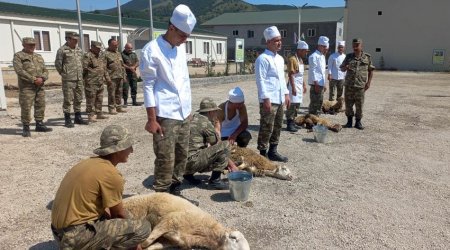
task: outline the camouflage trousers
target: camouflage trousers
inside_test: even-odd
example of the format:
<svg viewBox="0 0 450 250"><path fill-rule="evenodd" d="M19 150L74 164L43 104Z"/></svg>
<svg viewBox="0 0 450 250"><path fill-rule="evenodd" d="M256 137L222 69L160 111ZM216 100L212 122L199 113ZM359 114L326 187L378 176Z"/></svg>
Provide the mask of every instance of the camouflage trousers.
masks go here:
<svg viewBox="0 0 450 250"><path fill-rule="evenodd" d="M299 103L291 103L289 107L286 111L286 119L287 121L294 120L296 117L298 113L297 110L300 108L301 104Z"/></svg>
<svg viewBox="0 0 450 250"><path fill-rule="evenodd" d="M345 114L348 116L354 116L354 113L353 106L355 106L356 112L355 118L358 119L362 119L363 115L363 108L364 102L365 92L364 88L360 88L348 86L345 86L345 94L344 92L345 100L345 109L346 107Z"/></svg>
<svg viewBox="0 0 450 250"><path fill-rule="evenodd" d="M320 113L323 102L323 98L324 88L325 87L319 86L319 93L316 93L314 85L311 85L310 90L310 98L309 113L312 114L317 115Z"/></svg>
<svg viewBox="0 0 450 250"><path fill-rule="evenodd" d="M127 83L123 83L123 99L126 100L128 99L128 95L130 89L131 91L131 98L136 98L137 92L137 80L134 74L128 74L127 72L127 78L128 82Z"/></svg>
<svg viewBox="0 0 450 250"><path fill-rule="evenodd" d="M112 83L107 86L108 96L108 107L109 111L115 110L116 108L120 107L121 103L122 96L123 79L119 78L115 79L111 79Z"/></svg>
<svg viewBox="0 0 450 250"><path fill-rule="evenodd" d="M73 104L73 108L74 112L81 112L81 105L83 97L83 87L84 89L83 81L79 80L81 81L63 81L62 84L63 98L64 96L63 105L63 112L66 113L70 113L71 111L71 107Z"/></svg>
<svg viewBox="0 0 450 250"><path fill-rule="evenodd" d="M346 80L338 80L332 79L329 83L329 101L335 101L334 96L337 89L337 94L336 99L343 96L343 89L344 81Z"/></svg>
<svg viewBox="0 0 450 250"><path fill-rule="evenodd" d="M283 119L283 114L284 110L283 108L284 104L271 104L271 110L268 112L265 111L263 107L263 103L260 103L260 126L258 135L257 150L267 150L269 145L267 144L278 144L282 125Z"/></svg>
<svg viewBox="0 0 450 250"><path fill-rule="evenodd" d="M103 98L104 87L103 83L100 83L97 82L93 83L86 83L85 89L86 101L86 112L89 114L93 114L97 113L102 112L102 108Z"/></svg>
<svg viewBox="0 0 450 250"><path fill-rule="evenodd" d="M19 80L19 102L21 109L21 120L23 125L30 125L31 119L31 110L34 105L34 119L37 121L41 121L44 119L45 107L45 92L43 87L39 87L32 83L26 83Z"/></svg>
<svg viewBox="0 0 450 250"><path fill-rule="evenodd" d="M222 171L227 167L230 154L230 145L228 141L219 141L218 143L209 147L200 150L195 154L189 157L187 163L186 167L185 174L193 174L199 172Z"/></svg>
<svg viewBox="0 0 450 250"><path fill-rule="evenodd" d="M53 235L59 246L59 249L64 250L75 249L79 250L86 249L125 249L135 247L145 241L149 237L151 230L151 226L149 222L145 220L121 219L112 219L108 220L100 220L95 222L91 222L71 227L70 230L56 230L52 228Z"/></svg>
<svg viewBox="0 0 450 250"><path fill-rule="evenodd" d="M238 146L241 147L247 147L247 146L252 138L251 133L249 131L245 130L238 135L235 141ZM228 140L229 137L221 137L221 141Z"/></svg>
<svg viewBox="0 0 450 250"><path fill-rule="evenodd" d="M157 120L163 131L163 136L156 134L153 135L153 144L154 152L156 157L155 161L154 176L155 179L153 185L154 190L158 192L166 192L172 183L180 183L182 180L182 176L185 171L188 155L190 128L190 118L183 120L184 121L158 117Z"/></svg>

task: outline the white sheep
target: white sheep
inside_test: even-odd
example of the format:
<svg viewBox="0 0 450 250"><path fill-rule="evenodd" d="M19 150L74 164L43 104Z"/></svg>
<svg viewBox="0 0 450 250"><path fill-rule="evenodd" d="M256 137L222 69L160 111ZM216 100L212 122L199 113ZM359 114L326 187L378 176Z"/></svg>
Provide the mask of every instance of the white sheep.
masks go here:
<svg viewBox="0 0 450 250"><path fill-rule="evenodd" d="M209 214L194 205L185 199L166 193L151 193L153 194L139 195L127 198L123 200L124 207L134 219L146 219L152 224L152 231L149 237L141 246L145 249L164 249L168 247L178 247L182 249L190 249L194 247L206 248L216 250L249 250L250 248L247 241L241 232L232 230L223 226Z"/></svg>

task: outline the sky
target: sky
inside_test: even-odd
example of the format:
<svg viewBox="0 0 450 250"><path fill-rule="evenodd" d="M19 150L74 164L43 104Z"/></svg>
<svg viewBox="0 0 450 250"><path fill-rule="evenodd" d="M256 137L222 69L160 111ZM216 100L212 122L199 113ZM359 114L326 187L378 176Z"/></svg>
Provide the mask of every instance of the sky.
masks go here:
<svg viewBox="0 0 450 250"><path fill-rule="evenodd" d="M306 3L309 5L313 5L323 7L343 7L345 0L247 0L245 1L254 4L276 4L293 5L301 6ZM20 4L43 7L61 9L76 10L76 0L0 0L0 2L6 2ZM82 11L93 11L97 9L101 10L111 8L116 6L117 0L79 0ZM121 5L128 2L131 0L119 0Z"/></svg>

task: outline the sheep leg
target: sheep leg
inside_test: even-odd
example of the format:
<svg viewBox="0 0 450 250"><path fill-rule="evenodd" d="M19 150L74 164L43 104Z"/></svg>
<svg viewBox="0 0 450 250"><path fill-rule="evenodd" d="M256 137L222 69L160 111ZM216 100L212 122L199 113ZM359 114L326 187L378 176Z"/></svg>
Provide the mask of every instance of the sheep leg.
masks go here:
<svg viewBox="0 0 450 250"><path fill-rule="evenodd" d="M155 241L167 233L170 227L170 226L167 219L163 218L153 229L151 232L151 233L147 239L141 244L142 248L157 249L159 248L150 248Z"/></svg>
<svg viewBox="0 0 450 250"><path fill-rule="evenodd" d="M236 167L240 170L244 170L247 166L248 165L244 162L243 162L238 166Z"/></svg>

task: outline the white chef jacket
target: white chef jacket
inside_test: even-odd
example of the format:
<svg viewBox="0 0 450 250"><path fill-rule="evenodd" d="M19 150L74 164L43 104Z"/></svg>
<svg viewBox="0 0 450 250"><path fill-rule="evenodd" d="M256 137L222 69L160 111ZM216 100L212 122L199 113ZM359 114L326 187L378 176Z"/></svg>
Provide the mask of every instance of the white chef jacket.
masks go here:
<svg viewBox="0 0 450 250"><path fill-rule="evenodd" d="M142 49L140 61L140 72L143 80L144 102L145 107L156 107L156 116L178 120L184 120L191 114L191 94L189 74L187 64L185 48L185 44L174 47L161 36L150 42Z"/></svg>
<svg viewBox="0 0 450 250"><path fill-rule="evenodd" d="M325 56L319 51L317 49L314 53L309 56L308 60L309 64L308 77L308 84L310 85L314 85L314 81L318 81L318 85L323 86L325 85L326 73L326 61Z"/></svg>
<svg viewBox="0 0 450 250"><path fill-rule="evenodd" d="M283 57L271 51L266 49L261 55L259 55L255 63L255 68L256 82L258 90L258 94L259 102L263 103L265 99L269 98L271 103L276 104L283 104L285 100L285 95L290 93L289 92L286 85L284 66L285 66Z"/></svg>
<svg viewBox="0 0 450 250"><path fill-rule="evenodd" d="M341 80L345 79L346 72L341 71L339 67L340 67L346 56L345 53L341 54L339 52L335 52L329 57L328 62L328 71L331 76L332 79L337 80Z"/></svg>

